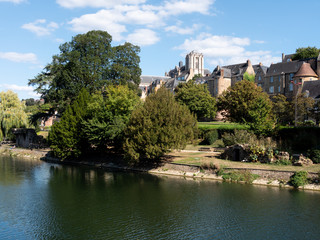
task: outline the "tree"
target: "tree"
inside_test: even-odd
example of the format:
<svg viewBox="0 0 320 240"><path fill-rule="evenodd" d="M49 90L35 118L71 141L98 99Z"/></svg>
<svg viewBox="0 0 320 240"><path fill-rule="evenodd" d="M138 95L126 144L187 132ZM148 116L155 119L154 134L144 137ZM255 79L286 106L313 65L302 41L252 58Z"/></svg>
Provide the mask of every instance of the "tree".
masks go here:
<svg viewBox="0 0 320 240"><path fill-rule="evenodd" d="M27 127L28 125L28 119L27 115L25 111L25 103L20 101L17 94L9 90L10 91L4 92L0 92L0 138L1 142L4 138L9 138L11 134L10 130L13 128Z"/></svg>
<svg viewBox="0 0 320 240"><path fill-rule="evenodd" d="M311 47L309 46L305 48L300 48L296 49L296 53L293 55L292 60L297 60L311 58L318 57L320 50L320 49L319 49L315 47Z"/></svg>
<svg viewBox="0 0 320 240"><path fill-rule="evenodd" d="M104 93L105 97L100 93L94 94L88 104L86 115L81 123L81 130L83 131L84 137L91 147L90 150L106 151L107 147L114 147L119 148L122 144L124 130L127 126L131 113L140 102L140 99L133 90L131 90L126 86L109 86Z"/></svg>
<svg viewBox="0 0 320 240"><path fill-rule="evenodd" d="M233 87L229 87L218 99L218 106L221 111L223 116L228 120L239 123L246 124L257 134L266 134L271 131L274 126L274 119L272 113L272 103L267 94L263 91L261 87L256 86L256 84L249 81L238 81Z"/></svg>
<svg viewBox="0 0 320 240"><path fill-rule="evenodd" d="M313 98L309 97L306 96L305 93L304 93L297 95L297 121L303 122L305 120L310 116L312 115L312 110L314 107L315 102ZM292 103L293 107L295 103L295 99L293 99Z"/></svg>
<svg viewBox="0 0 320 240"><path fill-rule="evenodd" d="M29 85L37 86L36 91L42 95L46 102L52 103L54 107L59 108L61 114L68 104L72 102L79 93L82 88L87 88L90 94L101 89L109 84L129 84L137 88L139 86L141 70L139 66L140 59L138 55L140 48L129 43L119 46L111 47L112 36L104 31L90 31L85 34L79 34L72 38L72 41L60 45L60 54L52 56L52 62L48 64L42 72L33 79L29 80Z"/></svg>
<svg viewBox="0 0 320 240"><path fill-rule="evenodd" d="M55 156L63 160L70 158L77 158L81 155L83 150L87 144L82 140L84 139L81 128L81 122L86 113L88 101L90 100L90 96L87 90L83 88L80 92L75 101L69 106L67 108L62 117L60 122L55 123L52 127L49 133L48 140L51 148Z"/></svg>
<svg viewBox="0 0 320 240"><path fill-rule="evenodd" d="M294 121L294 108L292 103L288 102L286 97L284 95L280 94L279 94L272 97L272 105L273 113L275 117L276 121L278 125L285 125Z"/></svg>
<svg viewBox="0 0 320 240"><path fill-rule="evenodd" d="M178 87L175 95L175 99L179 102L186 105L189 109L192 112L196 115L198 119L210 118L214 118L216 114L216 103L215 99L210 94L207 88L207 85L203 84L197 84L193 81L189 81L188 83L183 84Z"/></svg>
<svg viewBox="0 0 320 240"><path fill-rule="evenodd" d="M147 97L145 103L133 111L127 128L125 132L125 138L124 148L127 158L133 163L138 163L143 159L147 159L152 162L157 160L167 152L173 149L181 149L185 147L187 143L194 139L197 129L197 123L195 117L193 116L185 105L181 105L175 101L173 94L163 87L156 92Z"/></svg>
<svg viewBox="0 0 320 240"><path fill-rule="evenodd" d="M255 74L250 74L247 72L246 71L243 75L243 80L246 80L251 82L255 82Z"/></svg>

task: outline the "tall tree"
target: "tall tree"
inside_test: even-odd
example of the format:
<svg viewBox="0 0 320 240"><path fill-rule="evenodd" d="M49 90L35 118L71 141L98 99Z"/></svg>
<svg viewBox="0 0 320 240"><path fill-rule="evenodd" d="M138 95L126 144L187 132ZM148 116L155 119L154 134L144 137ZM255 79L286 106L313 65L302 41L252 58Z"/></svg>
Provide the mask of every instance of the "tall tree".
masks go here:
<svg viewBox="0 0 320 240"><path fill-rule="evenodd" d="M292 103L286 100L288 99L284 96L285 95L280 94L279 94L272 97L272 101L273 111L276 121L278 125L285 125L289 123L293 123L294 119L294 108Z"/></svg>
<svg viewBox="0 0 320 240"><path fill-rule="evenodd" d="M246 124L257 134L266 134L271 131L274 126L274 119L272 113L272 103L267 93L263 92L262 88L257 86L255 83L248 81L243 80L238 82L232 87L230 87L219 97L218 102L219 109L222 111L222 115L227 119L231 121Z"/></svg>
<svg viewBox="0 0 320 240"><path fill-rule="evenodd" d="M137 163L143 159L147 159L152 162L157 160L171 149L183 149L187 143L191 141L195 136L197 129L197 121L185 105L181 105L175 101L173 94L163 87L156 92L147 97L145 103L141 106L134 110L131 116L128 127L126 131L126 139L124 144L124 148L127 158L133 163Z"/></svg>
<svg viewBox="0 0 320 240"><path fill-rule="evenodd" d="M315 47L311 47L309 46L305 48L300 48L296 49L296 52L292 58L292 60L296 60L305 59L309 58L318 57L320 50L320 49L319 49Z"/></svg>
<svg viewBox="0 0 320 240"><path fill-rule="evenodd" d="M136 105L140 103L140 99L137 95L135 91L131 90L126 86L109 86L106 90L103 95L99 93L93 95L88 105L86 115L81 123L81 129L87 142L92 146L89 150L98 150L99 152L104 151L111 147L119 148L122 144L123 132L127 125L132 111L135 109Z"/></svg>
<svg viewBox="0 0 320 240"><path fill-rule="evenodd" d="M216 114L216 103L215 98L212 97L209 92L206 84L197 84L192 80L184 84L181 84L176 90L175 99L179 102L186 105L189 109L192 112L196 115L198 119L210 118L214 118Z"/></svg>
<svg viewBox="0 0 320 240"><path fill-rule="evenodd" d="M37 85L36 91L41 94L46 101L51 103L55 106L60 108L61 113L65 108L79 93L82 88L87 88L90 94L100 89L104 86L111 83L125 84L129 83L137 87L139 83L141 71L139 67L140 59L138 55L140 48L131 44L127 43L121 46L111 47L112 38L106 31L90 31L85 34L79 34L72 38L72 41L64 43L60 47L60 54L54 55L51 62L45 68L43 72L38 75L33 79L29 80L29 85Z"/></svg>
<svg viewBox="0 0 320 240"><path fill-rule="evenodd" d="M82 130L81 129L81 122L87 111L87 105L90 99L90 96L87 90L83 88L80 92L75 101L69 106L67 108L62 117L60 122L55 123L52 127L48 138L50 146L55 156L61 158L62 160L70 158L77 158L81 155L83 150L87 144L82 140L84 139Z"/></svg>
<svg viewBox="0 0 320 240"><path fill-rule="evenodd" d="M8 138L11 134L10 135L10 130L13 128L27 127L28 125L28 119L27 115L25 111L25 103L20 101L17 94L9 90L10 91L4 92L0 92L0 138L1 142L4 138Z"/></svg>

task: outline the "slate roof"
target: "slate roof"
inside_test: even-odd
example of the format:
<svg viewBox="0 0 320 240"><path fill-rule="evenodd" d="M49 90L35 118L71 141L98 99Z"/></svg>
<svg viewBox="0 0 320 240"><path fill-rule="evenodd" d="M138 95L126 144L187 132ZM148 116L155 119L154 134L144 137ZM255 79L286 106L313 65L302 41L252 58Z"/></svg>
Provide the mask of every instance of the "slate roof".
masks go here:
<svg viewBox="0 0 320 240"><path fill-rule="evenodd" d="M302 92L303 93L307 91L309 91L309 97L311 97L315 99L320 99L320 80L317 80L313 81L306 81L303 83Z"/></svg>
<svg viewBox="0 0 320 240"><path fill-rule="evenodd" d="M140 75L141 83L139 84L143 85L147 84L151 84L154 80L161 79L165 80L170 78L171 77L161 76L152 76L142 75L141 77Z"/></svg>
<svg viewBox="0 0 320 240"><path fill-rule="evenodd" d="M300 68L303 63L302 61L292 61L290 62L282 62L274 64L271 64L266 76L268 77L269 76L280 75L283 73L296 73Z"/></svg>
<svg viewBox="0 0 320 240"><path fill-rule="evenodd" d="M179 83L185 83L185 81L180 81L174 78L170 78L165 84L165 87L171 89L175 89L176 85L177 87Z"/></svg>
<svg viewBox="0 0 320 240"><path fill-rule="evenodd" d="M257 73L259 69L260 68L265 76L269 68L266 66L262 66L264 65L256 64L258 65L253 65L254 72Z"/></svg>
<svg viewBox="0 0 320 240"><path fill-rule="evenodd" d="M234 76L239 75L243 75L245 72L248 66L247 62L238 64L223 66L222 68L226 69L230 69L231 70L231 74Z"/></svg>
<svg viewBox="0 0 320 240"><path fill-rule="evenodd" d="M224 77L229 78L231 78L232 69L223 67L219 68L221 67L216 67L213 72L211 76L209 77L214 78L220 76L221 76L221 70L224 70Z"/></svg>
<svg viewBox="0 0 320 240"><path fill-rule="evenodd" d="M314 72L309 63L306 63L304 62L298 71L294 76L295 77L318 77L316 73Z"/></svg>

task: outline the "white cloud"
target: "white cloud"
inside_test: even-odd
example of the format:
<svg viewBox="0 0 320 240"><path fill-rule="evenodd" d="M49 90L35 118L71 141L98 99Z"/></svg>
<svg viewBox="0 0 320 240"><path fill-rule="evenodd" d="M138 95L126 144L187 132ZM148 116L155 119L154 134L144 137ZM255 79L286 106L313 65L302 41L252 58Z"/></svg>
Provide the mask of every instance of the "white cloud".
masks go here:
<svg viewBox="0 0 320 240"><path fill-rule="evenodd" d="M36 64L38 62L37 57L34 53L26 53L8 52L0 52L0 59L3 59L15 62L19 62L30 63Z"/></svg>
<svg viewBox="0 0 320 240"><path fill-rule="evenodd" d="M193 50L203 53L205 57L207 62L211 65L226 65L239 63L244 62L249 59L254 64L261 62L265 65L268 65L272 62L278 62L280 59L280 57L274 57L270 51L248 51L246 47L250 46L251 42L249 38L240 38L232 36L222 36L206 34L200 34L197 38L193 39L186 39L183 44L175 48L176 49L183 50L183 55Z"/></svg>
<svg viewBox="0 0 320 240"><path fill-rule="evenodd" d="M101 8L109 8L117 5L134 4L132 5L140 4L146 2L146 0L89 0L91 1L85 0L57 0L56 2L61 6L67 8L82 8L86 7Z"/></svg>
<svg viewBox="0 0 320 240"><path fill-rule="evenodd" d="M190 27L183 26L182 22L178 22L178 24L173 26L169 26L165 27L165 31L183 35L190 35L194 33L194 32L200 28L200 25L198 24L194 24Z"/></svg>
<svg viewBox="0 0 320 240"><path fill-rule="evenodd" d="M18 3L26 2L26 0L0 0L0 2L11 2L15 4L20 4Z"/></svg>
<svg viewBox="0 0 320 240"><path fill-rule="evenodd" d="M88 4L91 6L102 6L108 3L110 7L91 14L86 14L73 19L69 23L73 32L83 33L92 30L106 30L112 35L115 41L122 41L124 38L123 34L128 31L127 28L127 24L132 26L139 25L145 27L154 29L166 26L166 21L172 16L191 13L209 14L211 5L214 3L214 0L204 0L200 1L186 0L176 0L166 1L160 5L154 5L138 4L146 2L141 0L118 0L116 4L115 1L95 1L59 0L58 3L65 7L74 4L74 6L87 6ZM179 29L178 26L172 26L165 29L167 31L173 31L179 34L192 34L200 25L194 24L195 25ZM122 3L127 3L127 5L118 5Z"/></svg>
<svg viewBox="0 0 320 240"><path fill-rule="evenodd" d="M13 90L11 91L16 92L20 95L25 96L22 98L40 98L41 95L35 92L34 91L33 87L29 86L22 86L14 84L0 84L0 88L2 88L4 90Z"/></svg>
<svg viewBox="0 0 320 240"><path fill-rule="evenodd" d="M34 33L38 36L42 36L49 35L55 30L60 27L58 25L58 24L54 22L52 22L46 23L48 22L44 19L39 19L31 23L29 23L22 25L22 28L30 31Z"/></svg>
<svg viewBox="0 0 320 240"><path fill-rule="evenodd" d="M127 40L127 41L137 45L142 46L150 45L154 44L159 41L159 38L155 32L149 29L137 29L139 30L135 30L134 33L128 35Z"/></svg>

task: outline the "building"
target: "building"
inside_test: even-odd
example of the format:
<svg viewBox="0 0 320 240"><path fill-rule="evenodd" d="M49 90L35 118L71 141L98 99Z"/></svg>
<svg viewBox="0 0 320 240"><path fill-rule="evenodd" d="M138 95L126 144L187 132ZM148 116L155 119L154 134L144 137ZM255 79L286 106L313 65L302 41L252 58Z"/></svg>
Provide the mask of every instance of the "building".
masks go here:
<svg viewBox="0 0 320 240"><path fill-rule="evenodd" d="M166 82L171 78L167 76L151 76L143 75L139 78L141 79L139 86L139 87L141 90L141 98L144 99L145 99L147 95L151 93L152 91L157 90L160 86L160 85L165 83Z"/></svg>
<svg viewBox="0 0 320 240"><path fill-rule="evenodd" d="M210 74L210 71L204 68L204 57L202 53L198 53L194 51L193 51L186 55L185 61L185 65L184 66L182 61L180 61L178 66L171 70L167 73L164 75L173 79L177 79L179 81L184 81L186 82L190 80L195 76L198 76L203 77Z"/></svg>

